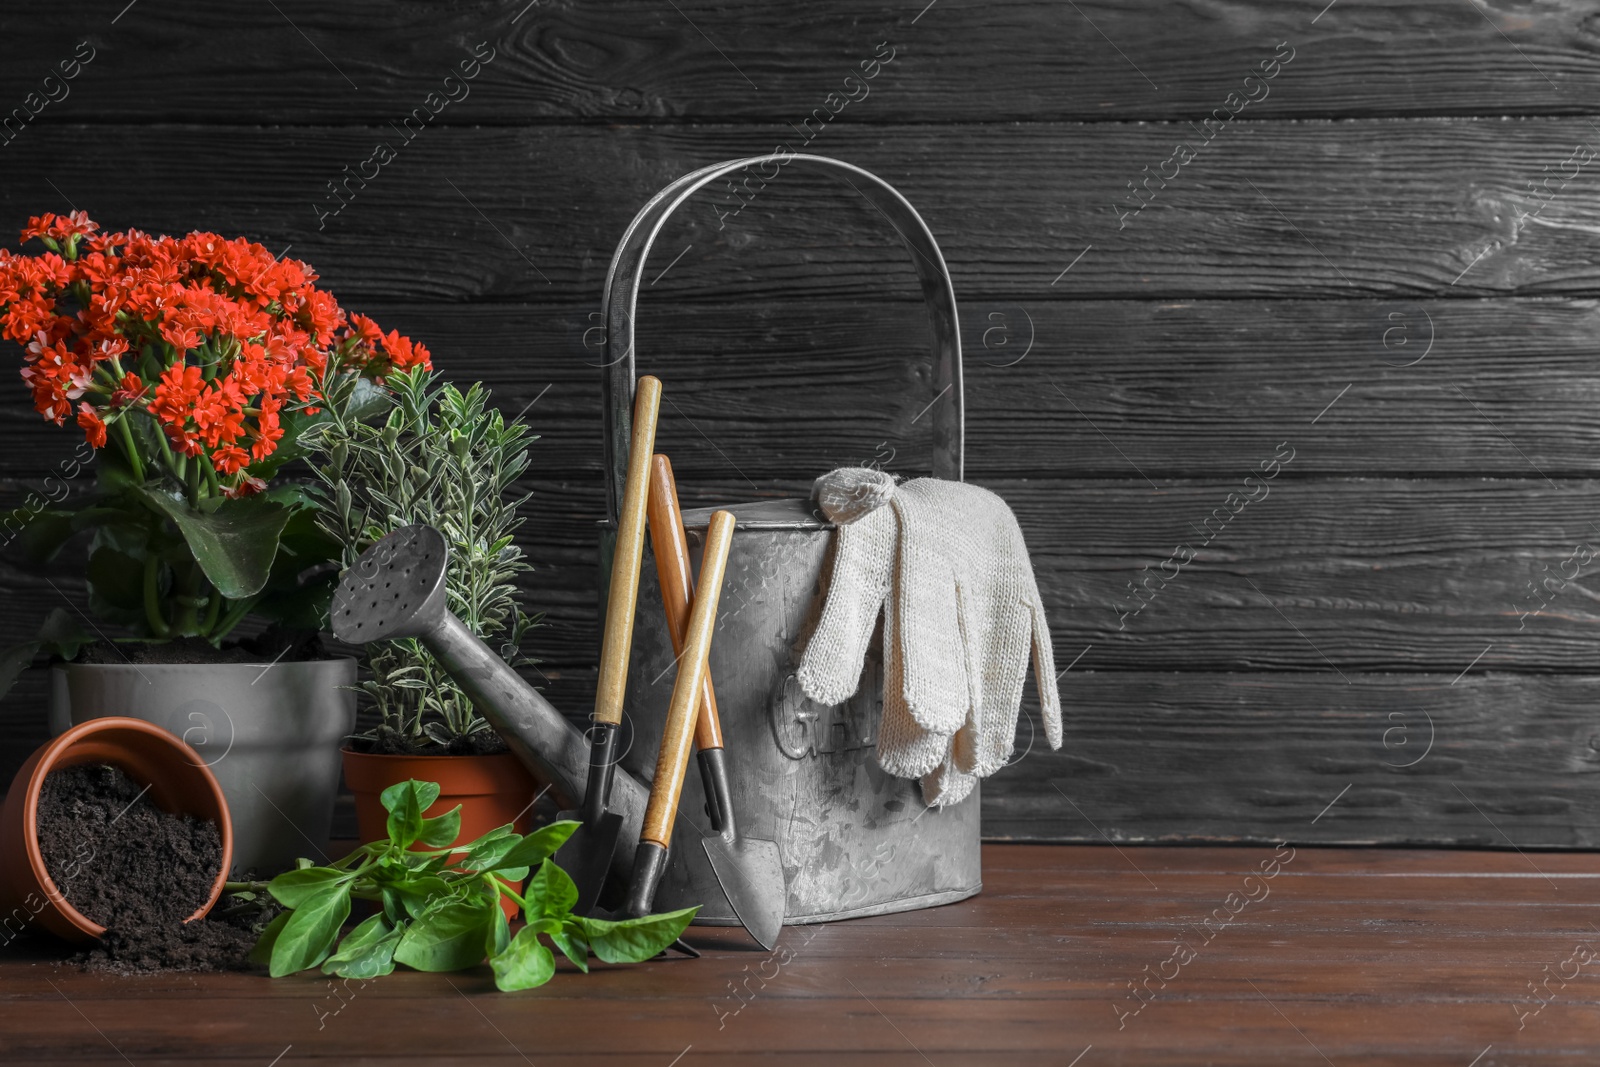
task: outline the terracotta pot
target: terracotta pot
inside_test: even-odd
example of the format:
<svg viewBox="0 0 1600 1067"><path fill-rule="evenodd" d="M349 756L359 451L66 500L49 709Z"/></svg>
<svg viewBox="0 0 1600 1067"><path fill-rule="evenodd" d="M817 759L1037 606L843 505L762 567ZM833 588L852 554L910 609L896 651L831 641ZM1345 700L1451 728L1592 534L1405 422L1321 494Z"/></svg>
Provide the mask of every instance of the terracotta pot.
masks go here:
<svg viewBox="0 0 1600 1067"><path fill-rule="evenodd" d="M267 878L293 867L298 856L319 857L327 846L340 772L339 749L355 726L356 661L346 657L322 660L240 664L62 664L51 669L50 729L53 734L108 713L143 719L178 735L202 755L224 790L234 824L233 874Z"/></svg>
<svg viewBox="0 0 1600 1067"><path fill-rule="evenodd" d="M342 750L345 780L354 797L361 843L387 838L387 813L379 799L388 786L412 779L439 783L440 797L422 815L434 818L461 804L461 831L452 844L469 842L502 825L512 823L518 833L527 833L531 827L532 804L537 791L534 779L513 754L454 756L402 756L359 753L346 748ZM502 906L510 920L517 916L516 904L502 897Z"/></svg>
<svg viewBox="0 0 1600 1067"><path fill-rule="evenodd" d="M468 842L501 825L514 822L518 833L526 833L530 827L531 803L538 789L533 779L519 761L509 753L486 756L402 756L359 753L346 748L342 751L345 779L354 796L360 836L363 843L387 837L387 816L379 796L388 786L411 779L439 783L441 796L423 815L434 818L461 804L461 833L454 843Z"/></svg>
<svg viewBox="0 0 1600 1067"><path fill-rule="evenodd" d="M71 728L35 751L18 771L0 809L0 912L14 918L20 910L35 916L43 927L68 940L85 941L100 937L106 929L77 911L65 898L48 874L37 837L38 802L44 781L52 771L82 764L110 764L121 768L132 780L150 787L147 795L157 807L174 814L189 814L216 823L221 836L222 861L206 902L184 921L202 918L219 899L230 870L233 839L231 817L221 787L198 753L173 734L141 719L104 716Z"/></svg>

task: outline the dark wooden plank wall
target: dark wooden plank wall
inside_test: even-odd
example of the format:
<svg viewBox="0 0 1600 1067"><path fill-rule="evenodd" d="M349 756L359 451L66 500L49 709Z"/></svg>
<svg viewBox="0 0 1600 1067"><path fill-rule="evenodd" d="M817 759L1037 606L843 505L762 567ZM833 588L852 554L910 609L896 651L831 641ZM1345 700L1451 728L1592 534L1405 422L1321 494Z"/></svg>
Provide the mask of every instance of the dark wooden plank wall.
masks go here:
<svg viewBox="0 0 1600 1067"><path fill-rule="evenodd" d="M1012 501L1032 545L1062 667L1068 743L1060 755L1036 745L987 787L986 832L997 838L1102 841L1225 839L1591 847L1600 821L1600 663L1593 561L1545 603L1529 589L1600 537L1597 315L1599 17L1590 5L1340 1L807 3L786 5L498 0L443 4L180 5L96 0L65 15L37 5L0 12L0 110L20 105L61 59L91 54L65 96L0 145L0 234L37 211L84 207L112 226L242 233L314 263L343 302L427 341L450 373L490 381L507 410L524 407L539 433L525 543L539 566L528 595L549 621L534 643L555 700L570 711L588 704L596 650L592 524L601 511L597 353L588 342L612 245L637 207L670 178L707 162L789 144L840 156L884 174L920 208L942 243L962 300L968 375L969 476ZM706 503L802 489L822 469L884 456L898 473L923 471L929 367L908 257L873 214L833 188L787 173L763 189L721 190L670 226L640 314L641 356L674 398L661 433L687 495ZM0 489L16 500L72 448L71 434L38 423L18 386L0 406ZM5 641L84 587L71 559L46 578L0 562ZM0 772L8 773L43 734L37 671L1 707ZM398 127L472 50L490 57L458 100L408 139ZM398 155L341 207L328 191L382 142ZM1292 453L1263 498L1216 517L1262 461ZM844 77L892 53L864 90ZM1146 583L1149 604L1133 615L1128 583ZM856 98L823 126L830 92Z"/></svg>

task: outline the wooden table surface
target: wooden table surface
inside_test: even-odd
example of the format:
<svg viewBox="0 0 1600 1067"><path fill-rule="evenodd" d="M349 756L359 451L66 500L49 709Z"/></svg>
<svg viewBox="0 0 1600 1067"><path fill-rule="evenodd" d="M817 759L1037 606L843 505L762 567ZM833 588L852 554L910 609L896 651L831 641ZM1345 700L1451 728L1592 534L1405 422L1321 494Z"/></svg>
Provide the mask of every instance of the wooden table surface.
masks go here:
<svg viewBox="0 0 1600 1067"><path fill-rule="evenodd" d="M582 1064L660 1067L747 1063L1095 1067L1111 1064L1201 1065L1437 1064L1446 1067L1597 1063L1600 1058L1600 857L1576 854L1238 847L989 846L984 847L985 892L965 903L920 912L785 930L778 951L768 955L731 930L691 930L706 956L577 973L568 965L542 990L498 995L486 968L449 976L402 973L348 990L312 976L273 980L253 975L172 975L131 979L85 974L52 961L54 946L22 938L0 952L0 1064L341 1064Z"/></svg>

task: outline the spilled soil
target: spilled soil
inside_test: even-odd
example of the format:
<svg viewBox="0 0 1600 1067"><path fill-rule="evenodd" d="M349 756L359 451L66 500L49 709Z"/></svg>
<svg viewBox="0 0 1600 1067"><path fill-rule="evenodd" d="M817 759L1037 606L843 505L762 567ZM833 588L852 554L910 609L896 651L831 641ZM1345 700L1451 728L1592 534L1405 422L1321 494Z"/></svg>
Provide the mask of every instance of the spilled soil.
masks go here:
<svg viewBox="0 0 1600 1067"><path fill-rule="evenodd" d="M216 824L196 817L166 813L150 801L147 790L116 766L80 765L51 772L41 789L37 825L39 844L50 876L67 901L83 915L108 928L100 943L80 953L77 959L87 969L129 973L169 970L242 970L256 938L248 920L206 919L184 922L205 903L222 862L221 836Z"/></svg>

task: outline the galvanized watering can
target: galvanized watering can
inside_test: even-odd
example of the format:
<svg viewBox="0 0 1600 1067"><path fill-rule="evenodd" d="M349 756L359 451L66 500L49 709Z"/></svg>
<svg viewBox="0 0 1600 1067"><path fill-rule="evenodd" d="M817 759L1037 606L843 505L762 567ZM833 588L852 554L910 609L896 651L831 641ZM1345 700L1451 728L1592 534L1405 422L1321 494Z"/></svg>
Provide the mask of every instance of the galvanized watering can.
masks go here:
<svg viewBox="0 0 1600 1067"><path fill-rule="evenodd" d="M787 885L786 923L810 923L929 907L970 897L981 889L978 793L944 810L925 808L916 782L892 777L878 767L874 751L881 710L881 665L870 662L857 695L843 706L821 707L802 696L794 672L818 612L833 527L804 499L721 505L738 517L709 666L722 712L734 810L746 834L778 842ZM639 285L651 246L670 215L702 186L749 167L775 164L828 174L854 188L884 215L909 247L931 317L935 360L933 422L934 476L959 481L963 471L962 368L956 305L950 275L930 230L910 204L884 180L849 163L816 155L778 154L725 162L690 173L663 189L633 218L612 259L604 295L607 359L603 380L608 521L601 533L601 582L607 582L627 463L635 372L633 324ZM672 682L674 656L656 581L641 581L626 702L633 736L621 766L643 782L651 777ZM697 922L721 926L738 923L697 840L707 831L699 776L689 775L668 867L655 899L659 910L702 904ZM703 536L712 507L683 514L692 542Z"/></svg>

